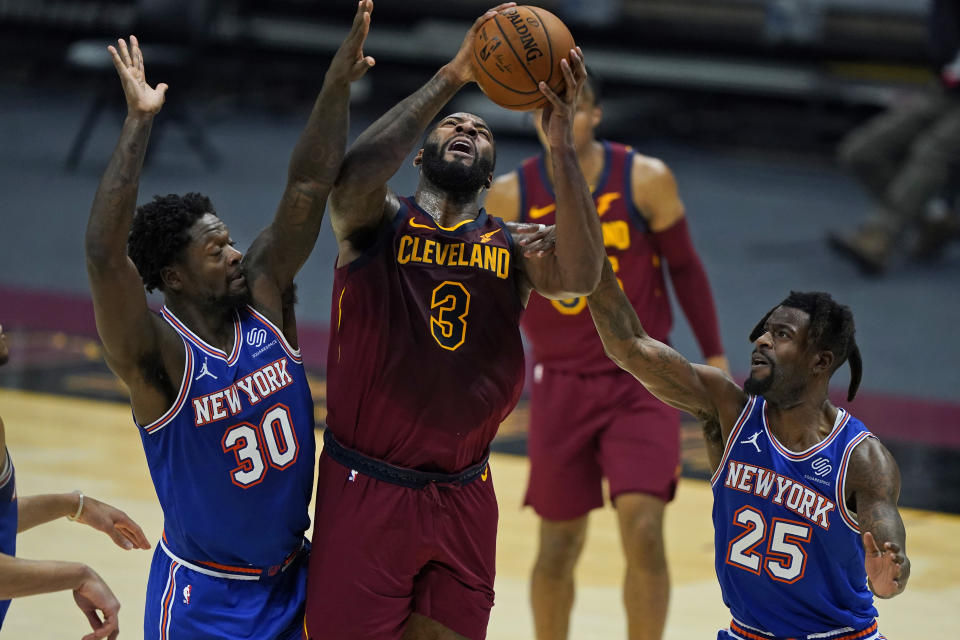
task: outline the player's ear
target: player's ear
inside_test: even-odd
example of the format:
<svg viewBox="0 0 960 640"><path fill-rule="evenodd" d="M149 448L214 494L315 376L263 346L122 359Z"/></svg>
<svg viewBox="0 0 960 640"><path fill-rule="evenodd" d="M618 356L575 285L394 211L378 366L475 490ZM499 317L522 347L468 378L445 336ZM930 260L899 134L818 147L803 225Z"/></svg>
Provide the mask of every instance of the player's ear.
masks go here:
<svg viewBox="0 0 960 640"><path fill-rule="evenodd" d="M491 171L491 173L489 173L486 180L484 184L484 188L488 190L491 188L493 180L494 180L494 175Z"/></svg>
<svg viewBox="0 0 960 640"><path fill-rule="evenodd" d="M599 106L595 106L592 110L591 121L592 127L595 128L600 124L603 118L603 109Z"/></svg>
<svg viewBox="0 0 960 640"><path fill-rule="evenodd" d="M418 167L422 165L423 148L419 148L418 152L413 161L413 166Z"/></svg>
<svg viewBox="0 0 960 640"><path fill-rule="evenodd" d="M832 370L835 359L833 352L828 350L823 350L816 352L813 364L813 369L814 373L819 374L824 372L828 373Z"/></svg>
<svg viewBox="0 0 960 640"><path fill-rule="evenodd" d="M163 283L163 287L165 291L171 290L179 292L183 287L183 283L180 272L173 266L167 266L162 268L160 273Z"/></svg>

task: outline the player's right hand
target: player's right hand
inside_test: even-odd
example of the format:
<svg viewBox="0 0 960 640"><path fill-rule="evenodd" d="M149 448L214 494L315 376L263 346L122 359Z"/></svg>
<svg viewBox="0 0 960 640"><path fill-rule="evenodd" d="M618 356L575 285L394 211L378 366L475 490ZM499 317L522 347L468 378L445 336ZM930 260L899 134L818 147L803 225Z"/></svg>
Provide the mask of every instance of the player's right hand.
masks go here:
<svg viewBox="0 0 960 640"><path fill-rule="evenodd" d="M512 236L516 239L517 243L522 249L525 257L542 257L554 252L556 241L555 225L547 225L532 223L507 222L506 224Z"/></svg>
<svg viewBox="0 0 960 640"><path fill-rule="evenodd" d="M368 35L373 4L373 0L360 0L357 9L350 31L331 62L328 73L333 78L341 78L349 82L354 82L364 75L375 63L374 57L363 55L363 46Z"/></svg>
<svg viewBox="0 0 960 640"><path fill-rule="evenodd" d="M501 11L516 6L517 2L504 2L487 11L476 20L467 33L457 53L448 66L464 84L475 81L473 65L473 58L474 40L482 25Z"/></svg>
<svg viewBox="0 0 960 640"><path fill-rule="evenodd" d="M118 616L120 605L115 596L99 575L91 569L87 568L88 575L73 592L74 598L77 605L86 616L93 630L90 634L83 636L82 640L97 640L101 639L114 640L119 635Z"/></svg>
<svg viewBox="0 0 960 640"><path fill-rule="evenodd" d="M118 39L118 47L111 46L107 47L113 59L114 65L120 77L127 103L129 114L134 115L152 115L158 113L164 102L168 86L162 82L152 89L145 80L143 56L136 37L131 34L129 49L125 40Z"/></svg>
<svg viewBox="0 0 960 640"><path fill-rule="evenodd" d="M882 552L878 546L871 532L866 530L862 536L865 555L865 568L871 590L879 598L890 598L902 592L905 580L901 580L902 568L906 559L898 545L890 542L884 543Z"/></svg>

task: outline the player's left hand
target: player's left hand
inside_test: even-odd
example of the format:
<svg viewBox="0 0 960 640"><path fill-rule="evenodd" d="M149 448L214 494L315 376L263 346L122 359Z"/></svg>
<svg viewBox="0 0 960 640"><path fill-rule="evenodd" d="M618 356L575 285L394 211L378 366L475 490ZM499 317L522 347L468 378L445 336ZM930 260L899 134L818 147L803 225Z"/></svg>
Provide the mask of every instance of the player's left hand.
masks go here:
<svg viewBox="0 0 960 640"><path fill-rule="evenodd" d="M525 257L542 257L553 252L555 248L556 240L555 226L531 223L506 222L508 229L517 241L518 245L522 248Z"/></svg>
<svg viewBox="0 0 960 640"><path fill-rule="evenodd" d="M882 552L878 546L870 530L862 535L865 553L865 567L871 589L876 596L882 598L890 598L902 592L906 581L900 579L903 571L906 558L897 544L889 542L884 543Z"/></svg>
<svg viewBox="0 0 960 640"><path fill-rule="evenodd" d="M330 65L328 73L331 78L353 82L359 79L371 68L375 65L375 59L371 56L365 56L363 52L363 46L369 31L373 2L372 0L359 0L356 13L349 33L337 51Z"/></svg>
<svg viewBox="0 0 960 640"><path fill-rule="evenodd" d="M146 550L152 548L140 526L121 510L88 496L84 496L83 508L77 520L82 523L105 533L120 547L127 550L137 548Z"/></svg>
<svg viewBox="0 0 960 640"><path fill-rule="evenodd" d="M561 60L560 65L564 76L565 84L562 97L557 95L545 82L541 81L538 88L543 95L547 98L547 102L541 113L541 126L550 145L566 143L572 144L572 125L580 92L585 82L587 73L580 47L570 50L568 57Z"/></svg>

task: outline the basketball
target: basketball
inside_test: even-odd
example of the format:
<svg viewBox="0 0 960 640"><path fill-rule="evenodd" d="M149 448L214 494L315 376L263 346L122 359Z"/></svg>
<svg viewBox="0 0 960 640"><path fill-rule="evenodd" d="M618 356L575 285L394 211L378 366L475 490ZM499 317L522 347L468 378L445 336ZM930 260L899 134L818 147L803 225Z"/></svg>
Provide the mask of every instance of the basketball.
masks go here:
<svg viewBox="0 0 960 640"><path fill-rule="evenodd" d="M482 24L474 42L473 59L476 80L483 92L495 103L506 108L520 111L537 109L545 104L548 99L538 90L538 83L543 80L556 94L561 94L565 83L560 62L575 45L572 35L562 21L552 13L538 7L525 5L506 9Z"/></svg>

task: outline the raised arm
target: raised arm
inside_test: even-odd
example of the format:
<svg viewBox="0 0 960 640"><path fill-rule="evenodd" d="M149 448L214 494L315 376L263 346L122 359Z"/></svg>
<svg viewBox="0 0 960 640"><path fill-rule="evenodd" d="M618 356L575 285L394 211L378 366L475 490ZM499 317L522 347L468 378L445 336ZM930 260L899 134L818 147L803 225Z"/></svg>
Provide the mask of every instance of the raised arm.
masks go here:
<svg viewBox="0 0 960 640"><path fill-rule="evenodd" d="M121 81L128 109L119 140L97 189L87 226L85 244L87 269L92 291L97 328L105 349L106 361L131 389L134 413L141 422L157 418L167 407L170 399L149 384L144 384L143 365L149 360L151 369L183 370L183 349L179 341L165 340L155 316L149 311L142 281L136 268L127 255L127 240L135 208L141 171L153 118L162 107L167 86L162 83L153 88L146 83L143 58L136 38L131 35L129 48L124 40L118 40L118 47L108 47ZM158 365L163 342L172 347L166 350L164 367Z"/></svg>
<svg viewBox="0 0 960 640"><path fill-rule="evenodd" d="M747 400L746 394L721 370L710 366L692 364L678 352L647 334L616 279L609 261L604 261L603 273L597 289L587 299L590 310L608 356L619 366L633 375L655 396L665 403L689 413L702 420L719 424L725 442L732 426Z"/></svg>
<svg viewBox="0 0 960 640"><path fill-rule="evenodd" d="M545 296L551 298L568 298L588 294L596 287L605 258L600 221L588 186L579 164L574 146L572 128L577 96L586 78L586 69L579 47L560 62L565 80L564 97L559 97L544 83L540 82L540 90L549 100L542 113L542 125L550 150L556 197L556 239L554 252L541 258L525 259L521 264L532 287Z"/></svg>
<svg viewBox="0 0 960 640"><path fill-rule="evenodd" d="M431 121L460 88L474 78L471 59L474 37L483 23L500 11L517 3L511 2L499 5L480 16L468 32L455 57L438 71L425 85L392 108L364 131L345 154L331 199L331 222L340 247L341 264L349 262L359 255L363 232L377 227L386 209L396 207L397 203L385 200L388 195L387 182L400 167Z"/></svg>
<svg viewBox="0 0 960 640"><path fill-rule="evenodd" d="M905 528L897 506L900 490L900 474L896 462L884 446L876 438L867 438L854 449L851 455L846 478L846 500L854 504L865 548L865 564L869 586L875 595L882 598L889 598L899 594L905 589L910 573L910 562L906 555L905 540Z"/></svg>
<svg viewBox="0 0 960 640"><path fill-rule="evenodd" d="M368 33L373 5L372 0L360 1L349 33L335 55L325 75L322 87L306 125L295 147L290 161L286 186L273 221L254 241L244 260L244 267L256 304L276 320L281 316L281 295L291 287L296 274L309 257L318 236L327 200L343 159L349 126L349 108L350 84L364 75L374 64L374 58L363 55L363 46Z"/></svg>

